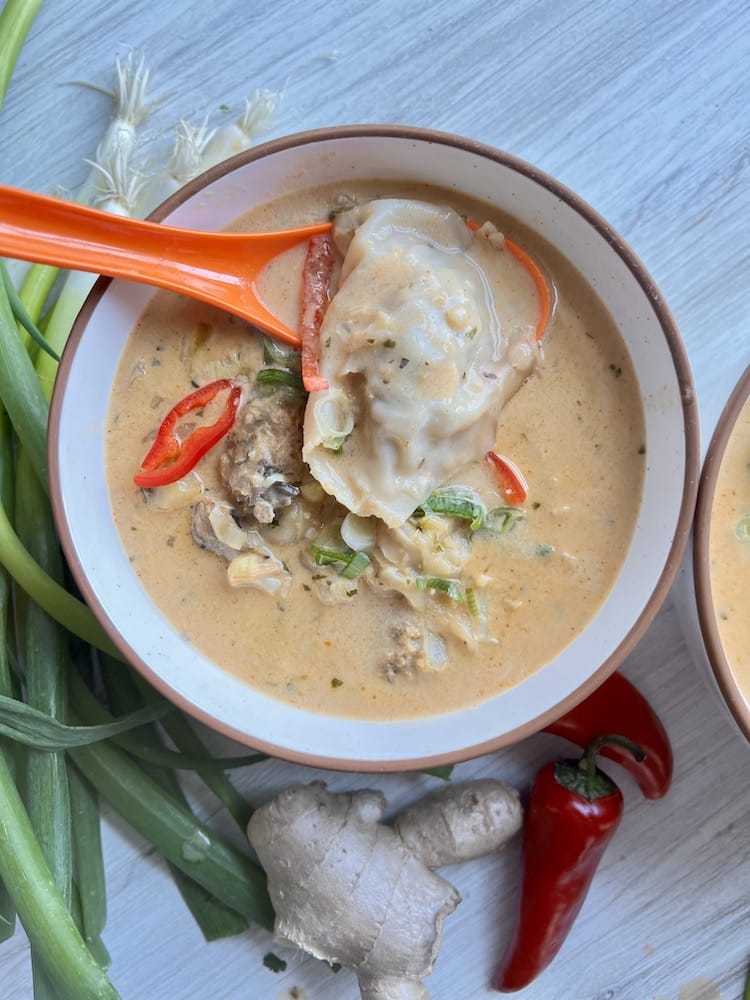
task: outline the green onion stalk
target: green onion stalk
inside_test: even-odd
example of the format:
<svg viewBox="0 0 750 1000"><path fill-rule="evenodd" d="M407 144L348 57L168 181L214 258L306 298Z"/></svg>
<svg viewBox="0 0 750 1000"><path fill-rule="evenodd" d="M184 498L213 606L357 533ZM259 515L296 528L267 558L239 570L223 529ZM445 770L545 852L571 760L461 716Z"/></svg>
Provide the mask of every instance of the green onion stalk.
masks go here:
<svg viewBox="0 0 750 1000"><path fill-rule="evenodd" d="M41 6L42 0L7 0L0 16L0 108L2 108L13 71L24 42Z"/></svg>
<svg viewBox="0 0 750 1000"><path fill-rule="evenodd" d="M59 892L70 911L73 900L73 887L70 797L65 753L29 748L25 756L24 796L30 820ZM66 721L68 709L66 654L66 639L61 627L23 593L18 593L16 601L16 638L25 677L26 700L29 706L44 712L57 721ZM44 567L58 580L62 577L62 562L51 520L46 514L47 499L23 451L19 449L16 465L16 524L20 538ZM41 957L33 946L31 951L35 999L40 1000L46 996L53 1000L57 992Z"/></svg>

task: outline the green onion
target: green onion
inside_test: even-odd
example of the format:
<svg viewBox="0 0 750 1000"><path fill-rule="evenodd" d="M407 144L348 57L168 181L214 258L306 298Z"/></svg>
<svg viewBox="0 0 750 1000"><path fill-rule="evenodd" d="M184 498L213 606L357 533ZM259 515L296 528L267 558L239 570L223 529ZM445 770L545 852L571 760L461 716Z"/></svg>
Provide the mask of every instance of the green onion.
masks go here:
<svg viewBox="0 0 750 1000"><path fill-rule="evenodd" d="M487 514L485 528L495 535L503 535L507 534L514 529L518 522L524 520L526 516L525 512L522 508L511 506L501 506L491 509Z"/></svg>
<svg viewBox="0 0 750 1000"><path fill-rule="evenodd" d="M464 601L464 594L459 580L439 577L416 577L416 583L417 589L424 591L428 590L437 591L444 593L454 601L459 602Z"/></svg>
<svg viewBox="0 0 750 1000"><path fill-rule="evenodd" d="M12 635L10 630L11 614L11 586L9 577L4 568L0 566L0 695L9 697L13 695L15 686L10 667L10 646ZM0 499L4 507L11 509L13 496L12 469L12 445L9 422L2 406L0 406ZM15 930L15 907L8 891L0 879L0 943L12 937ZM0 759L4 759L12 778L14 776L16 748L12 743L0 738Z"/></svg>
<svg viewBox="0 0 750 1000"><path fill-rule="evenodd" d="M750 514L745 514L737 524L735 529L735 533L738 539L743 542L750 542Z"/></svg>
<svg viewBox="0 0 750 1000"><path fill-rule="evenodd" d="M7 0L0 16L0 108L2 107L13 70L25 39L41 6L42 0Z"/></svg>
<svg viewBox="0 0 750 1000"><path fill-rule="evenodd" d="M119 659L119 654L88 607L71 594L48 574L33 558L17 536L8 518L5 507L0 505L0 562L22 590L26 593L53 618L64 626L73 634Z"/></svg>
<svg viewBox="0 0 750 1000"><path fill-rule="evenodd" d="M346 565L340 572L341 576L348 579L354 579L360 575L371 563L371 558L366 552L362 551L353 552L349 561Z"/></svg>
<svg viewBox="0 0 750 1000"><path fill-rule="evenodd" d="M242 933L249 927L247 919L220 901L175 865L168 863L170 874L185 904L188 908L206 940L212 941ZM102 677L109 705L118 713L129 714L143 710L141 691L146 688L144 681L140 686L134 672L129 668L106 657L101 657L100 661ZM146 773L188 810L189 804L174 773L164 771L160 765L163 761L156 759L145 765ZM139 748L158 757L160 753L168 753L155 727L150 726L132 735L139 740ZM151 700L149 708L156 707L165 700L149 689ZM133 748L128 740L124 747L133 753ZM177 717L180 713L174 712L171 717Z"/></svg>
<svg viewBox="0 0 750 1000"><path fill-rule="evenodd" d="M264 872L259 867L195 818L187 807L176 798L166 794L163 788L109 742L81 748L69 751L75 763L113 808L162 855L227 906L253 922L270 930L273 925L273 911L266 892Z"/></svg>
<svg viewBox="0 0 750 1000"><path fill-rule="evenodd" d="M467 587L465 593L466 601L469 612L472 617L478 617L480 613L479 605L476 594L473 589Z"/></svg>
<svg viewBox="0 0 750 1000"><path fill-rule="evenodd" d="M67 906L60 895L36 837L4 757L0 754L0 875L12 899L33 949L40 956L54 981L60 996L66 1000L81 1000L85 997L97 1000L118 1000L118 995L105 973L92 956L79 932Z"/></svg>
<svg viewBox="0 0 750 1000"><path fill-rule="evenodd" d="M320 566L335 565L340 565L339 575L348 579L355 579L370 565L371 559L365 551L357 551L344 544L338 525L327 525L311 544L311 547L316 565Z"/></svg>
<svg viewBox="0 0 750 1000"><path fill-rule="evenodd" d="M75 886L77 891L80 915L77 923L90 949L103 946L100 941L100 936L105 927L107 914L105 873L101 839L101 830L99 804L96 792L75 767L71 766L68 773L71 809L73 857L75 872Z"/></svg>
<svg viewBox="0 0 750 1000"><path fill-rule="evenodd" d="M450 486L437 489L415 510L412 516L416 518L422 517L429 513L439 513L470 521L470 530L476 531L483 526L485 519L485 508L478 496L474 491L462 487Z"/></svg>
<svg viewBox="0 0 750 1000"><path fill-rule="evenodd" d="M304 392L304 386L302 380L301 375L296 372L281 368L275 368L267 367L259 370L256 377L257 381L264 385L284 385Z"/></svg>
<svg viewBox="0 0 750 1000"><path fill-rule="evenodd" d="M125 717L114 719L106 723L96 725L69 725L23 701L5 696L0 696L0 734L26 746L48 753L55 753L112 738L161 718L169 711L175 711L168 703L151 705L141 708Z"/></svg>
<svg viewBox="0 0 750 1000"><path fill-rule="evenodd" d="M71 809L66 757L63 752L29 747L26 756L24 795L30 820L59 892L67 907L71 907L73 890ZM20 658L25 667L26 709L45 713L53 720L64 725L68 710L66 637L61 627L23 593L17 596L17 638ZM32 468L25 450L20 448L16 463L16 523L20 540L26 544L41 566L56 580L62 579L62 560L46 495ZM56 998L53 980L42 955L32 946L31 952L35 999Z"/></svg>
<svg viewBox="0 0 750 1000"><path fill-rule="evenodd" d="M263 344L264 363L274 366L277 365L295 372L299 372L301 368L301 353L297 350L285 348L278 340L268 337L264 337Z"/></svg>
<svg viewBox="0 0 750 1000"><path fill-rule="evenodd" d="M262 754L247 755L243 757L220 760L209 756L203 743L186 717L178 711L167 716L162 723L163 728L179 751L183 761L195 761L195 769L204 783L226 807L239 827L244 833L252 813L250 806L224 773L225 768L240 766L261 762L265 758ZM144 700L163 699L138 675L133 674L135 684Z"/></svg>
<svg viewBox="0 0 750 1000"><path fill-rule="evenodd" d="M48 482L46 460L46 435L48 412L48 405L28 354L22 342L4 285L0 283L0 397L13 425L15 431L27 452L35 473L41 484L48 490Z"/></svg>
<svg viewBox="0 0 750 1000"><path fill-rule="evenodd" d="M312 420L319 434L322 447L337 454L341 452L346 441L352 434L355 425L353 402L342 389L330 389L318 394L312 406Z"/></svg>
<svg viewBox="0 0 750 1000"><path fill-rule="evenodd" d="M4 262L0 258L0 278L4 285L10 306L16 320L26 331L34 342L43 350L51 355L55 361L59 363L60 357L47 342L44 336L36 325L26 309L13 284Z"/></svg>

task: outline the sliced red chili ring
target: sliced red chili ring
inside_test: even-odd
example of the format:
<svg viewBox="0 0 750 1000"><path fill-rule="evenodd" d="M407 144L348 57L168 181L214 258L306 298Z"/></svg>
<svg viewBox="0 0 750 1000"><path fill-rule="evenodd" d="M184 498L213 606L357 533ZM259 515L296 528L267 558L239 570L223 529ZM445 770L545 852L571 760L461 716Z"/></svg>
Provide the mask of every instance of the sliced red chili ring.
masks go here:
<svg viewBox="0 0 750 1000"><path fill-rule="evenodd" d="M143 471L134 476L135 485L144 488L151 488L175 482L193 469L204 455L229 432L234 423L242 399L242 388L227 379L220 379L199 388L174 405L161 423L154 442L140 466ZM180 420L190 413L203 408L227 388L229 393L224 409L218 419L212 424L198 427L184 440L180 440L175 431Z"/></svg>

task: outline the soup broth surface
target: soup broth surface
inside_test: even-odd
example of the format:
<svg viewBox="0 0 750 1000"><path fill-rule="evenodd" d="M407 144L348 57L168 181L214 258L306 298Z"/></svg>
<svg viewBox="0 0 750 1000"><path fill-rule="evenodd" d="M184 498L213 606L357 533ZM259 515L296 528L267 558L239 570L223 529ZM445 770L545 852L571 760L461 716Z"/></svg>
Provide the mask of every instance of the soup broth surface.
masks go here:
<svg viewBox="0 0 750 1000"><path fill-rule="evenodd" d="M284 228L322 219L345 198L361 202L386 196L447 204L470 219L489 220L532 255L552 280L558 298L553 322L543 341L538 365L504 407L485 448L512 459L529 486L521 514L505 534L457 526L466 560L462 571L473 584L454 596L427 586L408 600L400 592L356 578L343 582L330 567L316 567L310 556L310 538L290 539L319 530L314 517L294 526L285 515L261 529L268 546L290 572L292 582L283 597L227 583L227 561L195 544L191 531L191 508L157 509L153 496L132 481L167 410L196 387L219 378L243 376L252 382L263 361L263 336L240 319L168 292L156 292L126 344L112 394L107 431L107 463L113 516L135 573L165 618L207 656L251 686L312 711L359 718L392 719L439 714L482 701L543 667L587 625L608 593L629 546L640 503L646 446L638 386L629 356L609 313L579 274L549 246L487 206L443 190L372 181L314 189L252 210L231 227L243 231ZM300 247L276 261L261 287L266 301L290 327L299 323L300 273L305 251ZM433 618L437 653L426 668L406 669L391 647L405 640L399 624L421 615L420 600ZM508 285L496 293L500 326L511 327L518 316L533 324L538 306L533 282L522 267L508 264ZM508 503L483 451L477 459L456 453L453 482L479 493L490 510ZM199 462L196 479L207 493L220 493L220 444ZM408 525L408 545L434 523L429 520ZM315 500L315 481L302 485ZM336 603L320 600L327 586Z"/></svg>
<svg viewBox="0 0 750 1000"><path fill-rule="evenodd" d="M711 588L720 637L726 658L746 702L750 705L750 616L749 612L750 576L750 399L743 407L730 437L720 469L712 508L709 541Z"/></svg>

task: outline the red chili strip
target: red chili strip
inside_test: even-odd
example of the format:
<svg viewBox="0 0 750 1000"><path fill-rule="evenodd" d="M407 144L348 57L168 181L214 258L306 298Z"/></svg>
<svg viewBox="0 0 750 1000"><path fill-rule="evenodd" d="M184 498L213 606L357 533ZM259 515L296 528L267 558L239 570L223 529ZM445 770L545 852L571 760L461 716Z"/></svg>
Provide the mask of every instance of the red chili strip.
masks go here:
<svg viewBox="0 0 750 1000"><path fill-rule="evenodd" d="M309 392L320 391L330 388L327 380L320 374L319 363L319 336L321 324L330 300L330 287L334 264L334 254L332 242L328 234L321 234L310 238L303 270L300 329L301 351L301 370L304 387Z"/></svg>
<svg viewBox="0 0 750 1000"><path fill-rule="evenodd" d="M673 756L669 738L660 720L647 700L634 685L617 671L606 680L587 698L569 712L545 728L545 732L560 736L583 748L602 732L618 732L630 738L644 750L645 757L641 762L617 745L604 746L600 752L628 770L637 782L645 798L656 799L663 797L670 787L673 770Z"/></svg>
<svg viewBox="0 0 750 1000"><path fill-rule="evenodd" d="M491 982L492 989L506 993L523 989L549 965L561 948L582 906L600 861L620 822L623 810L623 795L613 781L596 766L596 754L617 745L624 752L641 757L640 747L617 735L604 735L591 742L581 759L550 762L539 771L532 787L525 817L522 852L522 874L516 929Z"/></svg>
<svg viewBox="0 0 750 1000"><path fill-rule="evenodd" d="M539 314L537 320L535 335L538 341L543 338L553 312L554 300L549 281L540 267L528 253L510 239L504 236L503 241L505 249L514 256L527 271L534 284L539 304ZM471 230L475 231L481 228L480 224L470 219L465 222Z"/></svg>
<svg viewBox="0 0 750 1000"><path fill-rule="evenodd" d="M516 465L504 456L499 455L493 451L488 451L485 458L494 471L503 496L512 505L522 505L526 500L528 493L528 489L525 479Z"/></svg>
<svg viewBox="0 0 750 1000"><path fill-rule="evenodd" d="M151 488L175 482L192 470L206 453L228 433L235 421L242 397L242 388L226 378L206 384L174 405L162 422L152 446L141 464L142 471L134 477L135 485L144 488ZM179 421L190 413L201 409L216 398L220 392L228 389L229 393L223 412L214 423L196 428L185 440L180 440L176 432Z"/></svg>

